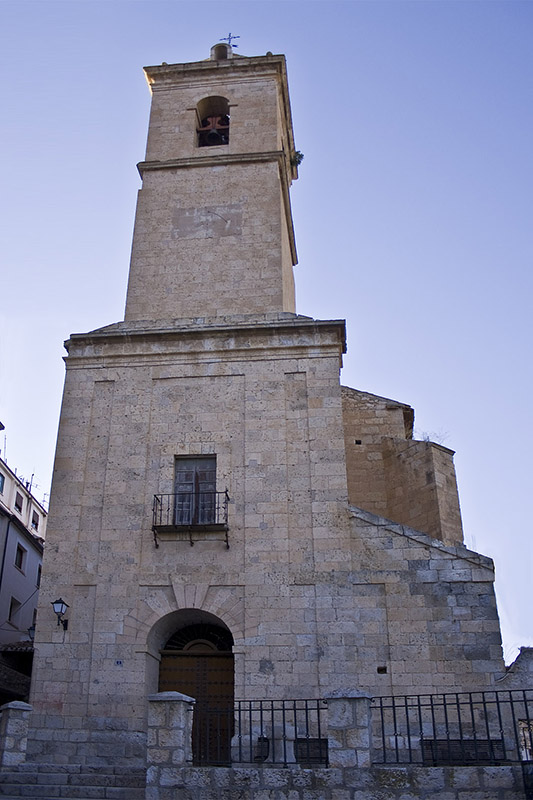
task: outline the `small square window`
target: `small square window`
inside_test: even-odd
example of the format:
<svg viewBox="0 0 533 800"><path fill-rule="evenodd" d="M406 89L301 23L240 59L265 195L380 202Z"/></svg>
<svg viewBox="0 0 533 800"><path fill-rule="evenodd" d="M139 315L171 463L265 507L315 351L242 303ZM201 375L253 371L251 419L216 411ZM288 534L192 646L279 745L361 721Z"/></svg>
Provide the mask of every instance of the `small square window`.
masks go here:
<svg viewBox="0 0 533 800"><path fill-rule="evenodd" d="M16 492L15 503L15 510L19 512L20 513L22 512L23 504L23 496L18 492Z"/></svg>
<svg viewBox="0 0 533 800"><path fill-rule="evenodd" d="M3 493L5 482L5 477L4 475L0 473L0 494L4 494Z"/></svg>
<svg viewBox="0 0 533 800"><path fill-rule="evenodd" d="M39 527L39 523L40 519L38 513L35 511L33 511L32 516L32 520L31 525L33 529L37 531Z"/></svg>
<svg viewBox="0 0 533 800"><path fill-rule="evenodd" d="M15 557L15 566L22 571L24 567L25 559L27 551L19 544L17 544L16 552Z"/></svg>
<svg viewBox="0 0 533 800"><path fill-rule="evenodd" d="M19 610L21 607L21 603L13 597L11 597L8 621L17 628L17 618Z"/></svg>

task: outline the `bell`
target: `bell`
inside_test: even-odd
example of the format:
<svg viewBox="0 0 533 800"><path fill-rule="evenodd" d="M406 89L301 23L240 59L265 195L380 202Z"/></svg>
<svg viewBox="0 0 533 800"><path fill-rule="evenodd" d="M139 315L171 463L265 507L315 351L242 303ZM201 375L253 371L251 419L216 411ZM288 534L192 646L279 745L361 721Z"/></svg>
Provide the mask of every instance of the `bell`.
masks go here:
<svg viewBox="0 0 533 800"><path fill-rule="evenodd" d="M224 144L224 139L220 132L214 129L210 129L206 136L206 140L209 146Z"/></svg>

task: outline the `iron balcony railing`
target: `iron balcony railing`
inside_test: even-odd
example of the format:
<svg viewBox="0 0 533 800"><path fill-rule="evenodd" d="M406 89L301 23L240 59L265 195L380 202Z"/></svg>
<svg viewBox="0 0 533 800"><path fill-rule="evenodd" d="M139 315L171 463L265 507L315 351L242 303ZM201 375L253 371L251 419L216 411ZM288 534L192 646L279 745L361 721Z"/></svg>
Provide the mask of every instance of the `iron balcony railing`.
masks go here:
<svg viewBox="0 0 533 800"><path fill-rule="evenodd" d="M153 518L152 527L154 534L184 531L191 532L205 530L228 530L228 508L229 498L227 490L222 492L214 491L184 492L179 493L154 495L153 506ZM190 540L193 545L192 534Z"/></svg>
<svg viewBox="0 0 533 800"><path fill-rule="evenodd" d="M193 761L196 765L265 764L279 765L298 764L303 767L328 767L327 717L327 706L325 700L287 700L255 701L236 701L233 705L213 708L200 704L195 705L193 721Z"/></svg>
<svg viewBox="0 0 533 800"><path fill-rule="evenodd" d="M533 762L533 690L515 690L425 695L376 697L372 702L373 763L419 763L427 766L444 765L493 765Z"/></svg>

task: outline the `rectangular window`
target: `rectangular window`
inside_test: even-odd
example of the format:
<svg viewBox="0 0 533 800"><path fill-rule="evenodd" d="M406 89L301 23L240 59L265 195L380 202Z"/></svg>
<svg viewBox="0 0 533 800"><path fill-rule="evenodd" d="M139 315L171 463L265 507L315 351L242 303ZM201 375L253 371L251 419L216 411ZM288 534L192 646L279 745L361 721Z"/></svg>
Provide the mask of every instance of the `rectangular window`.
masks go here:
<svg viewBox="0 0 533 800"><path fill-rule="evenodd" d="M22 512L23 504L23 496L18 492L16 492L15 503L15 510L19 512L20 513Z"/></svg>
<svg viewBox="0 0 533 800"><path fill-rule="evenodd" d="M212 525L216 520L216 456L208 456L206 457L190 457L176 458L175 473L175 525Z"/></svg>
<svg viewBox="0 0 533 800"><path fill-rule="evenodd" d="M15 557L15 566L22 571L24 570L25 559L27 553L26 549L19 544L17 544L16 552Z"/></svg>
<svg viewBox="0 0 533 800"><path fill-rule="evenodd" d="M3 494L4 487L5 481L5 477L1 472L0 475L0 494Z"/></svg>
<svg viewBox="0 0 533 800"><path fill-rule="evenodd" d="M17 627L17 618L19 610L21 607L21 603L13 597L11 597L10 605L9 610L9 615L8 619L9 623L16 627Z"/></svg>
<svg viewBox="0 0 533 800"><path fill-rule="evenodd" d="M39 523L40 519L38 513L35 511L33 511L32 516L32 520L31 525L33 529L37 531L39 527Z"/></svg>
<svg viewBox="0 0 533 800"><path fill-rule="evenodd" d="M39 564L37 571L37 576L36 585L39 589L41 582L42 566L40 565Z"/></svg>

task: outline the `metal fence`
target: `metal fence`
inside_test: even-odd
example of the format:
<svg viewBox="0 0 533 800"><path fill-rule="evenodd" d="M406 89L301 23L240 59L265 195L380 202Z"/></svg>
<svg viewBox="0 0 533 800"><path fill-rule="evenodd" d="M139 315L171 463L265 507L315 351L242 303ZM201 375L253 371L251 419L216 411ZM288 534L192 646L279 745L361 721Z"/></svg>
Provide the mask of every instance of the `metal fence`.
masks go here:
<svg viewBox="0 0 533 800"><path fill-rule="evenodd" d="M153 506L153 527L162 530L175 530L181 528L209 526L226 526L228 521L228 503L229 499L227 491L220 492L212 491L200 491L192 493L183 492L179 493L154 495Z"/></svg>
<svg viewBox="0 0 533 800"><path fill-rule="evenodd" d="M377 697L372 702L373 763L419 763L427 766L442 765L492 765L531 762L533 758L533 690L515 690L444 694Z"/></svg>
<svg viewBox="0 0 533 800"><path fill-rule="evenodd" d="M213 708L197 704L194 711L193 734L193 760L195 764L226 765L238 763L288 765L327 767L328 763L327 722L327 706L325 700L264 700L260 701L236 701L233 708Z"/></svg>

